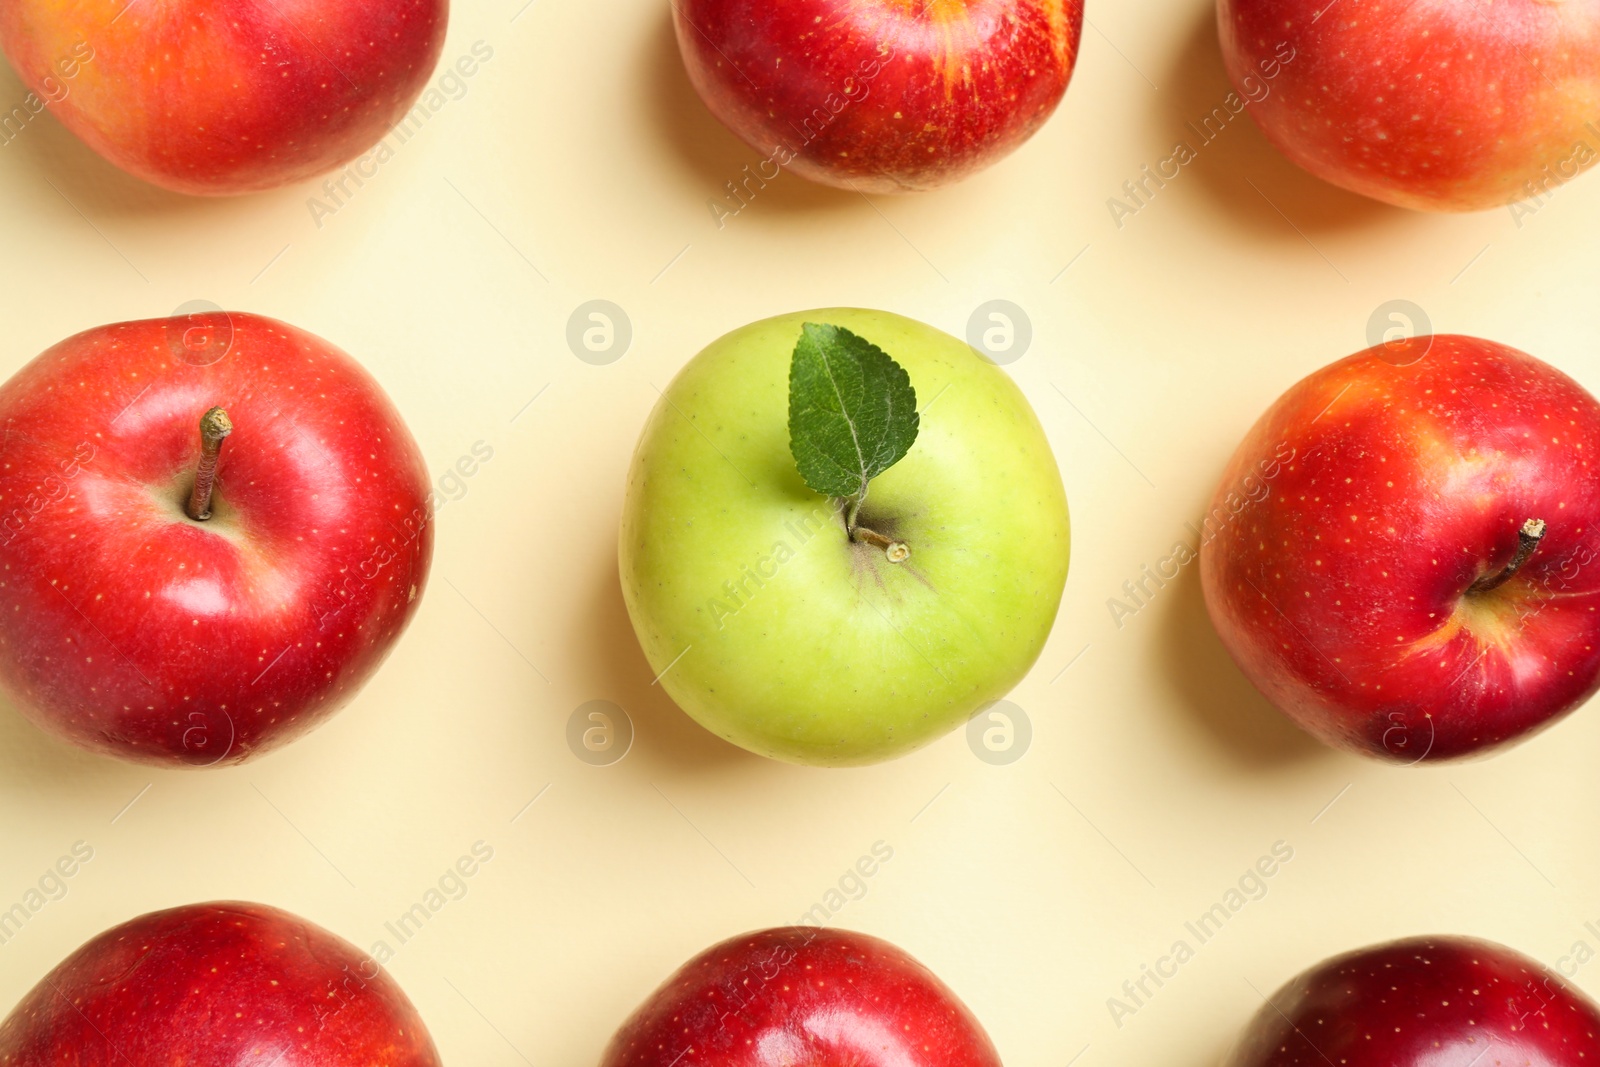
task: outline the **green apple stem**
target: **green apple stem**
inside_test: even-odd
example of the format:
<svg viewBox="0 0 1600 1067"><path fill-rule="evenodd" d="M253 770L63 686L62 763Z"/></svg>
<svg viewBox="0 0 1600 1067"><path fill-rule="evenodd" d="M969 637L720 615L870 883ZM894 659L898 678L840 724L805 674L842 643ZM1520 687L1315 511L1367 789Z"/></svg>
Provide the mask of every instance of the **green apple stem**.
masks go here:
<svg viewBox="0 0 1600 1067"><path fill-rule="evenodd" d="M849 499L849 510L846 519L847 530L853 531L856 527L860 509L866 496L866 486L863 485L862 491Z"/></svg>
<svg viewBox="0 0 1600 1067"><path fill-rule="evenodd" d="M866 543L884 549L887 558L890 563L901 563L910 557L911 552L909 546L863 526L853 525L849 531L850 538L854 541Z"/></svg>
<svg viewBox="0 0 1600 1067"><path fill-rule="evenodd" d="M186 508L187 516L196 521L205 521L211 517L211 505L219 456L223 442L233 431L233 426L225 411L218 406L206 411L200 420L201 448L194 486Z"/></svg>
<svg viewBox="0 0 1600 1067"><path fill-rule="evenodd" d="M1505 568L1496 574L1483 576L1469 587L1468 593L1482 593L1495 589L1511 578L1527 561L1533 554L1546 532L1546 522L1538 519L1530 519L1525 522L1518 532L1518 545L1513 557Z"/></svg>

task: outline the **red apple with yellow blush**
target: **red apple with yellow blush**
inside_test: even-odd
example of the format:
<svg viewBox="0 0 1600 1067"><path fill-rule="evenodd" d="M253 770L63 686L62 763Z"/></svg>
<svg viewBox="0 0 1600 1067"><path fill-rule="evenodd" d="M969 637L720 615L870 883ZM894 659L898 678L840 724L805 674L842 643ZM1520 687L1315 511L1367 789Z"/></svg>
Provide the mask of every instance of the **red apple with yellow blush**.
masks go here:
<svg viewBox="0 0 1600 1067"><path fill-rule="evenodd" d="M1600 684L1600 404L1582 386L1550 365L1504 345L1465 336L1425 336L1378 346L1318 370L1288 390L1255 424L1226 468L1207 517L1200 553L1204 598L1222 641L1249 679L1290 718L1330 745L1404 764L1484 753L1530 735L1581 705Z"/></svg>
<svg viewBox="0 0 1600 1067"><path fill-rule="evenodd" d="M449 0L105 0L0 0L0 44L20 77L71 131L113 164L156 185L191 195L233 195L268 189L316 176L350 162L377 143L410 110L435 68L445 37Z"/></svg>
<svg viewBox="0 0 1600 1067"><path fill-rule="evenodd" d="M1420 0L1218 0L1222 52L1233 83L1254 101L1250 112L1269 140L1301 167L1337 186L1399 206L1430 211L1470 211L1544 199L1600 158L1600 0ZM1276 60L1282 65L1269 95L1248 92L1262 64Z"/></svg>
<svg viewBox="0 0 1600 1067"><path fill-rule="evenodd" d="M713 113L762 157L745 176L729 176L741 200L787 168L810 180L863 192L922 190L955 181L1002 159L1034 134L1052 114L1066 90L1078 54L1083 18L1082 0L678 0L673 5L678 42L692 83Z"/></svg>

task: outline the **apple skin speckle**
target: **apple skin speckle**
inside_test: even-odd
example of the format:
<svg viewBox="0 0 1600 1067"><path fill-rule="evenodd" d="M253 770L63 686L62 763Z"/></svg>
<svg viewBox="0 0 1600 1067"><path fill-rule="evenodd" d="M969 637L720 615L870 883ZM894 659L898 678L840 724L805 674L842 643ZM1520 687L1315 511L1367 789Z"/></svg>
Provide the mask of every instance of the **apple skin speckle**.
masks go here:
<svg viewBox="0 0 1600 1067"><path fill-rule="evenodd" d="M848 1064L854 1067L1001 1067L998 1053L977 1021L951 990L922 965L894 945L863 934L808 926L763 930L727 940L694 957L666 981L619 1029L602 1057L601 1067L769 1067L775 1064Z"/></svg>
<svg viewBox="0 0 1600 1067"><path fill-rule="evenodd" d="M1225 1067L1513 1067L1586 1067L1600 1058L1600 1008L1540 963L1494 942L1455 936L1412 937L1332 957L1291 980L1260 1009L1225 1062Z"/></svg>
<svg viewBox="0 0 1600 1067"><path fill-rule="evenodd" d="M438 1067L439 1059L428 1030L403 992L379 966L349 943L289 913L253 903L221 902L186 906L148 914L104 932L74 952L28 993L0 1026L0 1067L114 1067L118 1065L275 1063L279 1067Z"/></svg>

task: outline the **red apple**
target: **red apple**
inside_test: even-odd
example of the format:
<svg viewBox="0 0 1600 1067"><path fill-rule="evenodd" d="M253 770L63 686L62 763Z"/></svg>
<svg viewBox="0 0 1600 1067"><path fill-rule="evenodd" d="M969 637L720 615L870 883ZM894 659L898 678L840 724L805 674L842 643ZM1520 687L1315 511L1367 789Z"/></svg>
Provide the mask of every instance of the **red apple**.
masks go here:
<svg viewBox="0 0 1600 1067"><path fill-rule="evenodd" d="M1232 457L1206 517L1200 552L1204 597L1223 643L1252 682L1292 719L1330 745L1406 763L1476 753L1527 735L1579 705L1600 682L1600 404L1572 379L1528 355L1490 341L1440 335L1382 345L1332 364L1297 383L1263 415Z"/></svg>
<svg viewBox="0 0 1600 1067"><path fill-rule="evenodd" d="M60 342L0 387L0 423L5 430L0 479L0 688L35 724L93 750L146 763L205 765L243 760L305 733L347 701L379 665L412 615L425 584L432 546L430 483L415 442L380 387L350 357L310 334L268 318L220 313L101 327ZM203 480L202 416L223 407L234 429L217 461L210 518L192 519L193 488Z"/></svg>
<svg viewBox="0 0 1600 1067"><path fill-rule="evenodd" d="M712 112L764 158L743 175L731 175L729 194L742 203L786 167L809 179L866 193L923 189L954 181L997 161L1028 139L1053 112L1067 87L1077 55L1083 18L1082 0L785 0L679 0L674 4L677 38L692 82Z"/></svg>
<svg viewBox="0 0 1600 1067"><path fill-rule="evenodd" d="M929 971L895 946L863 934L808 927L788 927L747 934L718 944L688 962L647 999L614 1036L602 1058L602 1067L772 1067L783 1064L850 1064L859 1067L1000 1067L999 1057L980 1025L955 995Z"/></svg>
<svg viewBox="0 0 1600 1067"><path fill-rule="evenodd" d="M1536 961L1490 941L1443 936L1404 939L1335 956L1299 975L1272 996L1247 1027L1223 1067L1512 1067L1586 1067L1600 1057L1600 1009Z"/></svg>
<svg viewBox="0 0 1600 1067"><path fill-rule="evenodd" d="M1497 0L1491 3L1428 0L1412 4L1387 0L1218 0L1222 49L1229 74L1265 135L1299 166L1336 185L1402 207L1438 211L1475 211L1547 195L1600 157L1600 0Z"/></svg>
<svg viewBox="0 0 1600 1067"><path fill-rule="evenodd" d="M318 3L242 0L112 0L92 4L69 0L0 0L0 43L22 80L77 136L116 165L147 181L182 193L226 196L271 188L311 177L350 162L378 142L412 107L436 65L445 35L449 0L324 0Z"/></svg>
<svg viewBox="0 0 1600 1067"><path fill-rule="evenodd" d="M8 1067L114 1067L195 1064L301 1067L438 1067L439 1059L427 1029L404 993L376 963L347 942L292 914L256 904L211 902L147 914L102 933L69 956L28 993L0 1027L0 1063Z"/></svg>

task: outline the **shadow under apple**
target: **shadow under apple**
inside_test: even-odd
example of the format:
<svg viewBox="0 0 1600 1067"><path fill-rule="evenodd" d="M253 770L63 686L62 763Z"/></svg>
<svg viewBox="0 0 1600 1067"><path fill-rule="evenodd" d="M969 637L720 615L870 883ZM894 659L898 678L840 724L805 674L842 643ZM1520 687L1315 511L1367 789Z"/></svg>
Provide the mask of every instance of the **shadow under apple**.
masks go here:
<svg viewBox="0 0 1600 1067"><path fill-rule="evenodd" d="M613 556L604 570L595 595L587 601L590 613L572 651L574 676L610 679L608 692L594 695L616 702L630 716L634 729L632 759L704 769L713 766L738 766L746 769L767 761L719 738L701 726L678 707L658 682L633 630L622 593L620 576Z"/></svg>
<svg viewBox="0 0 1600 1067"><path fill-rule="evenodd" d="M1235 90L1224 66L1214 4L1202 6L1179 57L1162 81L1162 115L1178 122L1175 128L1198 156L1188 167L1210 197L1233 221L1287 241L1302 242L1294 227L1311 235L1402 221L1411 213L1336 187L1298 167L1271 144L1251 118L1252 104L1234 116L1224 103ZM1219 119L1202 125L1214 108L1229 119L1224 126ZM1280 82L1261 80L1264 87L1274 93L1282 91Z"/></svg>
<svg viewBox="0 0 1600 1067"><path fill-rule="evenodd" d="M36 804L52 792L70 790L74 796L80 796L86 787L112 795L120 795L124 778L130 779L142 772L131 767L84 750L44 732L23 716L6 696L0 693L0 796L10 796ZM123 770L122 774L106 774L107 768Z"/></svg>
<svg viewBox="0 0 1600 1067"><path fill-rule="evenodd" d="M167 190L125 172L95 152L67 128L45 107L33 113L39 102L35 95L29 105L30 92L7 63L0 59L0 118L9 118L11 124L0 133L0 165L19 167L34 172L55 191L45 195L66 199L74 213L80 212L93 222L136 220L160 226L166 220L197 215L213 223L249 217L260 210L258 200L278 196L297 201L312 183L237 197L208 197L187 195ZM16 125L17 110L30 116L24 125Z"/></svg>
<svg viewBox="0 0 1600 1067"><path fill-rule="evenodd" d="M1191 1067L1216 1067L1220 1064L1224 1064L1227 1058L1232 1052L1238 1042L1238 1035L1230 1035L1219 1040L1208 1042L1209 1054L1203 1057L1196 1056ZM1242 1029L1248 1019L1248 1015L1245 1020L1240 1020L1238 1024Z"/></svg>
<svg viewBox="0 0 1600 1067"><path fill-rule="evenodd" d="M1265 769L1289 763L1335 757L1332 751L1305 732L1269 703L1239 670L1219 639L1206 608L1197 565L1191 563L1160 595L1170 599L1159 616L1158 659L1178 703L1226 756L1247 767Z"/></svg>
<svg viewBox="0 0 1600 1067"><path fill-rule="evenodd" d="M649 52L642 65L647 75L639 82L645 95L643 106L653 120L650 125L673 158L704 187L706 200L725 202L731 211L738 203L727 190L727 182L742 183L746 165L754 175L765 157L739 139L711 113L689 80L677 42L670 11L665 11L650 39ZM871 211L858 195L812 182L785 171L761 187L752 181L754 196L749 205L752 212Z"/></svg>

